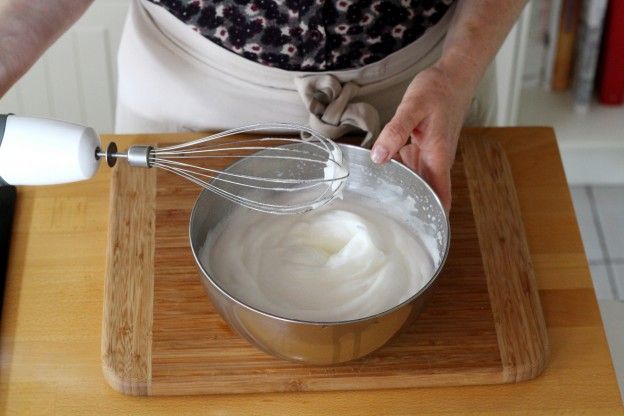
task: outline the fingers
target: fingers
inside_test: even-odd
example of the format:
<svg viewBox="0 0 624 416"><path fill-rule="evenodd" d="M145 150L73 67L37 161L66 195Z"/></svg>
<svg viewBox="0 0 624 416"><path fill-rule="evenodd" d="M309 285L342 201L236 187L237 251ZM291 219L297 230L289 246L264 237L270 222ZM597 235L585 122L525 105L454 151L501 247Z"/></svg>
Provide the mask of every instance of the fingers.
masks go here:
<svg viewBox="0 0 624 416"><path fill-rule="evenodd" d="M454 162L457 146L458 134L449 128L449 121L443 118L434 118L430 126L430 133L425 138L418 143L421 152L420 167L420 171L424 178L431 186L438 196L448 216L450 211L452 199L451 188L451 169Z"/></svg>
<svg viewBox="0 0 624 416"><path fill-rule="evenodd" d="M449 214L452 200L451 185L451 176L452 158L445 157L440 160L437 158L428 157L428 155L422 155L421 164L421 173L423 177L431 186L438 196L441 202L447 215Z"/></svg>
<svg viewBox="0 0 624 416"><path fill-rule="evenodd" d="M420 175L420 148L415 144L409 144L400 149L398 154L400 158L402 163Z"/></svg>
<svg viewBox="0 0 624 416"><path fill-rule="evenodd" d="M450 169L449 171L438 177L435 182L434 189L439 197L445 212L447 216L449 215L452 203L452 186L451 182Z"/></svg>
<svg viewBox="0 0 624 416"><path fill-rule="evenodd" d="M452 199L451 192L451 182L450 171L452 164L452 158L444 154L437 157L429 155L425 152L415 143L411 143L401 148L398 154L401 162L421 176L433 189L440 199L447 214L449 213Z"/></svg>
<svg viewBox="0 0 624 416"><path fill-rule="evenodd" d="M393 118L386 125L378 137L371 151L371 158L374 163L380 164L389 161L406 143L409 138L411 133L421 122L425 118L425 113L410 101L400 103Z"/></svg>

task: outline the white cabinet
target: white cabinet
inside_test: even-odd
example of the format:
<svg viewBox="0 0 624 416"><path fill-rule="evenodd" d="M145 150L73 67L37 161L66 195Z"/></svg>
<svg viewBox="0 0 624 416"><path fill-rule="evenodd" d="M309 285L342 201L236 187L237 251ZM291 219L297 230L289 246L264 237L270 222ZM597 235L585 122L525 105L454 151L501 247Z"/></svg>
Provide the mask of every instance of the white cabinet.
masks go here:
<svg viewBox="0 0 624 416"><path fill-rule="evenodd" d="M495 62L497 75L498 97L497 125L502 126L516 125L522 85L522 77L526 52L526 42L528 34L532 4L529 2L516 23L510 32L497 55Z"/></svg>

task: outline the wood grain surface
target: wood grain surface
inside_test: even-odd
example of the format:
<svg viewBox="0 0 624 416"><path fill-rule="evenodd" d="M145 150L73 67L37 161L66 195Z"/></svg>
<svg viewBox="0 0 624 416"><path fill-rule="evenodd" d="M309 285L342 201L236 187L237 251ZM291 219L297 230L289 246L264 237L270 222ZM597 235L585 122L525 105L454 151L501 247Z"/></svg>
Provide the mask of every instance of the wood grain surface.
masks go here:
<svg viewBox="0 0 624 416"><path fill-rule="evenodd" d="M121 164L114 169L111 197L111 231L109 235L109 259L105 282L103 349L104 373L115 389L128 394L167 395L342 390L500 383L523 381L537 376L545 367L547 351L545 327L510 169L500 145L490 140L471 137L463 141L453 171L455 208L451 216L452 241L448 259L432 300L416 323L382 349L356 361L334 366L312 366L276 359L258 350L233 332L216 312L202 287L188 241L188 223L191 210L199 192L196 186L165 171L133 169ZM155 232L141 233L141 226L155 222ZM137 194L137 190L150 183L156 191ZM224 162L210 159L205 167L223 168L212 164ZM151 339L143 343L144 334L151 334ZM141 319L153 313L153 319ZM143 342L127 342L136 338Z"/></svg>
<svg viewBox="0 0 624 416"><path fill-rule="evenodd" d="M154 297L155 247L155 215L156 177L151 170L133 170L136 174L128 175L129 169L115 169L111 185L109 231L106 268L107 277L104 287L104 307L102 329L102 355L104 376L113 387L128 394L141 395L147 394L151 377L152 327Z"/></svg>
<svg viewBox="0 0 624 416"><path fill-rule="evenodd" d="M111 171L103 166L95 178L87 182L43 188L19 188L18 199L0 333L0 414L17 415L129 414L216 415L293 415L343 414L348 415L413 414L426 415L548 415L553 414L622 415L622 405L576 221L552 128L492 128L468 130L464 134L493 139L502 145L510 164L546 324L550 349L549 365L540 376L528 382L482 386L406 388L362 391L272 393L149 397L137 397L121 394L109 387L101 371L101 337L109 211ZM198 132L175 135L103 136L104 143L114 139L122 149L130 144L181 141L199 137Z"/></svg>
<svg viewBox="0 0 624 416"><path fill-rule="evenodd" d="M479 239L479 245L489 292L503 368L503 379L507 382L526 380L537 376L544 368L548 347L547 335L529 251L526 241L522 217L509 164L500 145L488 139L482 139L477 135L465 135L460 149L465 161L465 171Z"/></svg>

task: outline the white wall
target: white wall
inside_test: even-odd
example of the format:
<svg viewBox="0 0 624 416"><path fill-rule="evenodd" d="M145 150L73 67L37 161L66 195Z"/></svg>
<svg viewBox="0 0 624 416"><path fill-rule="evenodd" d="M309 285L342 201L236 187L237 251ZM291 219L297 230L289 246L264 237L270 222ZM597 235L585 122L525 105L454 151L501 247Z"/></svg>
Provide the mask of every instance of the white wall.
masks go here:
<svg viewBox="0 0 624 416"><path fill-rule="evenodd" d="M99 133L113 132L116 83L116 54L125 17L130 0L96 0L81 19L51 47L35 65L14 86L0 101L0 113L14 113L24 115L56 118L94 127Z"/></svg>
<svg viewBox="0 0 624 416"><path fill-rule="evenodd" d="M126 13L130 0L96 0L82 18L52 46L21 80L0 100L0 113L11 112L24 115L55 118L91 126L101 133L112 132L114 127L114 109L116 85L116 54ZM528 24L528 9L509 35L497 57L498 95L499 104L498 125L515 124L524 50L524 41Z"/></svg>

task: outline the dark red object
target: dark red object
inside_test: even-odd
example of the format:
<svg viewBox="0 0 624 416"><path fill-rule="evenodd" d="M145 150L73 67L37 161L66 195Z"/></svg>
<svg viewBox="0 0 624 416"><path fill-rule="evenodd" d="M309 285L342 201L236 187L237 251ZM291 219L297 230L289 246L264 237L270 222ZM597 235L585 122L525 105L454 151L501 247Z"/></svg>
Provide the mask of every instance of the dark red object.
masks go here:
<svg viewBox="0 0 624 416"><path fill-rule="evenodd" d="M601 103L609 105L618 105L624 103L624 0L610 0L607 12L603 44L601 68L599 88L599 99Z"/></svg>

